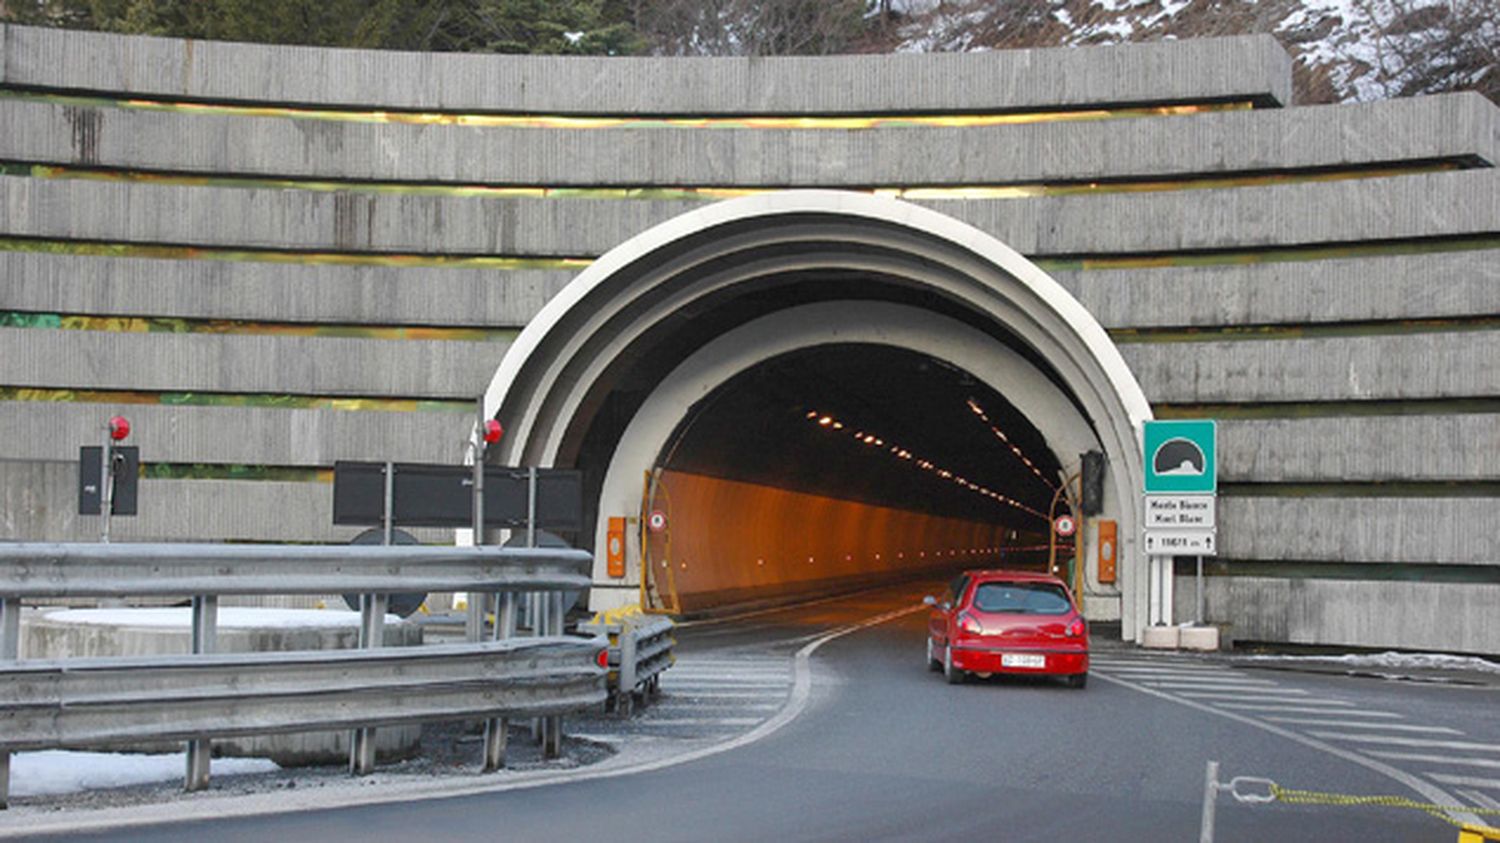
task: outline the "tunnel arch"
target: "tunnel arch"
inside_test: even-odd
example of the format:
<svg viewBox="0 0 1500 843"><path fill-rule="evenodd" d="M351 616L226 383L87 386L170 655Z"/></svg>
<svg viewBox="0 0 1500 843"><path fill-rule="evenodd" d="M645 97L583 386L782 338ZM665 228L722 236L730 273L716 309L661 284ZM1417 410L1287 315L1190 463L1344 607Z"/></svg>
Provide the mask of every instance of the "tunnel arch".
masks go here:
<svg viewBox="0 0 1500 843"><path fill-rule="evenodd" d="M1137 554L1142 470L1138 436L1150 405L1108 335L1079 302L1024 257L983 232L929 209L882 197L833 191L788 191L726 201L691 211L635 236L592 263L547 304L507 352L485 394L485 411L505 424L507 436L489 458L507 464L561 466L591 462L594 514L618 508L623 489L632 485L639 502L639 465L651 462L689 407L740 371L788 350L847 340L917 350L952 362L994 386L1010 389L1039 415L1063 462L1077 461L1077 447L1091 442L1108 456L1107 515L1119 521L1119 612L1125 637L1135 638L1153 610L1145 558ZM603 571L603 518L590 533Z"/></svg>

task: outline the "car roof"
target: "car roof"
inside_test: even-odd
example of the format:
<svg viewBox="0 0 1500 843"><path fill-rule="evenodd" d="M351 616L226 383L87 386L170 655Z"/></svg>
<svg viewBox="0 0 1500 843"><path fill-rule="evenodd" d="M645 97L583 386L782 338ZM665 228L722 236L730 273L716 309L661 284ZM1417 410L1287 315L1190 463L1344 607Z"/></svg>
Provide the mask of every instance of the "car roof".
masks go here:
<svg viewBox="0 0 1500 843"><path fill-rule="evenodd" d="M977 581L1047 582L1062 585L1062 581L1058 577L1042 572L1005 569L979 569L966 571L965 575Z"/></svg>

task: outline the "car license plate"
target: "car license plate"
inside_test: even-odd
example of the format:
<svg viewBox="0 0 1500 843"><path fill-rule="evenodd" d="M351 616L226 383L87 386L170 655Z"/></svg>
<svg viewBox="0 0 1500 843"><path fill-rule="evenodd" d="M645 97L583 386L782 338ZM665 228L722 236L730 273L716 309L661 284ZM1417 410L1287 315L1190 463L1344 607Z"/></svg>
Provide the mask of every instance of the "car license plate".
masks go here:
<svg viewBox="0 0 1500 843"><path fill-rule="evenodd" d="M1046 668L1046 655L1034 654L1002 654L1001 662L1003 667L1012 668Z"/></svg>

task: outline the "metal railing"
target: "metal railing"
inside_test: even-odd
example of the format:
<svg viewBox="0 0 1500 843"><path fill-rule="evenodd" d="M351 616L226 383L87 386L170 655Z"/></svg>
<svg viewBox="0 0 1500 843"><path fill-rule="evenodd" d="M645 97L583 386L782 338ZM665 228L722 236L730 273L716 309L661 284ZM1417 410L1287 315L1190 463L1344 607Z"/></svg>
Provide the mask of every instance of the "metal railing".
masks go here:
<svg viewBox="0 0 1500 843"><path fill-rule="evenodd" d="M660 675L674 663L675 625L668 617L644 615L637 612L600 616L590 623L578 625L578 630L607 636L609 640L609 699L605 706L625 716L631 715L637 695L653 695L659 691Z"/></svg>
<svg viewBox="0 0 1500 843"><path fill-rule="evenodd" d="M583 550L482 547L125 544L0 544L0 808L8 801L10 751L162 739L188 740L186 789L206 788L213 737L354 727L350 769L357 774L373 770L375 726L472 717L553 717L605 701L603 641L554 636L380 651L387 593L419 590L481 593L554 592L586 588L592 556ZM193 655L170 657L19 662L20 611L23 599L191 595ZM218 598L224 595L348 593L361 591L360 651L214 654ZM486 729L486 770L503 764L505 730ZM560 749L560 732L548 736ZM497 639L509 631L497 625Z"/></svg>

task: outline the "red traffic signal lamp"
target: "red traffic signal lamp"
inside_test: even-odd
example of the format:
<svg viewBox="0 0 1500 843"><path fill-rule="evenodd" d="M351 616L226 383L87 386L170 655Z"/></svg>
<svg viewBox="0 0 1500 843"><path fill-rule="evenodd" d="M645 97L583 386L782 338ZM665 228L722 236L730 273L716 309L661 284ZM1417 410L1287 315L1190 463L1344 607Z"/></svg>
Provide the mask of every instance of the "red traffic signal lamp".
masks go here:
<svg viewBox="0 0 1500 843"><path fill-rule="evenodd" d="M122 416L117 415L110 418L108 422L108 427L109 435L112 440L117 442L122 441L127 438L131 430L129 421Z"/></svg>
<svg viewBox="0 0 1500 843"><path fill-rule="evenodd" d="M483 429L483 439L486 444L493 445L501 440L503 433L503 428L500 422L494 419L490 419L485 421Z"/></svg>

